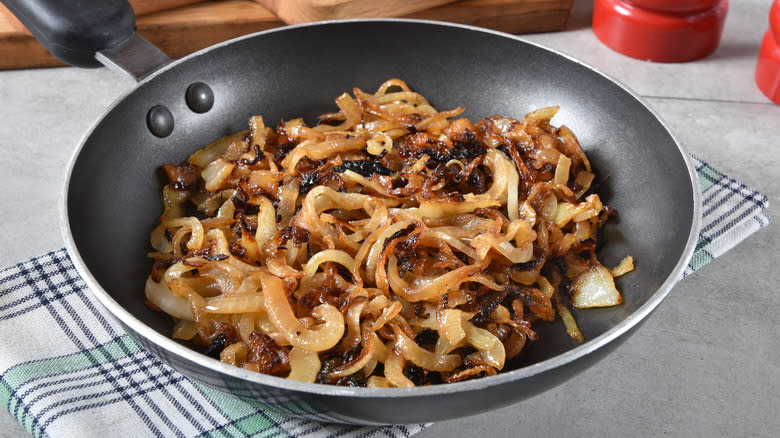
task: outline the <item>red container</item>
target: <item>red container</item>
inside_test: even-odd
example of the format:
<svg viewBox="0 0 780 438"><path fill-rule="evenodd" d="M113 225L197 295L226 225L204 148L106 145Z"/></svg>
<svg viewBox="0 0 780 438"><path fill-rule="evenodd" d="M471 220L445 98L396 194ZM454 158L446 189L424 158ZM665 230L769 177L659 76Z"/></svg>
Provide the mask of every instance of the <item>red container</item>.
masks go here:
<svg viewBox="0 0 780 438"><path fill-rule="evenodd" d="M780 105L780 0L776 0L773 4L770 10L769 17L770 26L764 35L759 53L756 69L756 74L755 79L758 86L765 95L776 104Z"/></svg>
<svg viewBox="0 0 780 438"><path fill-rule="evenodd" d="M592 25L595 35L606 45L614 50L631 57L644 60L659 62L686 62L701 58L710 54L718 47L728 9L728 0L595 0Z"/></svg>
<svg viewBox="0 0 780 438"><path fill-rule="evenodd" d="M718 4L719 0L628 0L626 2L643 9L651 10L663 13L692 13L705 11L712 8Z"/></svg>

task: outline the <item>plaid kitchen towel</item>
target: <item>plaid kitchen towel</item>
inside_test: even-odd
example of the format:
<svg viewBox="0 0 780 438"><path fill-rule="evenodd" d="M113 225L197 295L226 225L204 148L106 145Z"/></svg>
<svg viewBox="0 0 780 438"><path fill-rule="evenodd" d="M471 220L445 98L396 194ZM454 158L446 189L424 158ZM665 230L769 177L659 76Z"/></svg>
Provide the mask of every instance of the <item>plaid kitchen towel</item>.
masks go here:
<svg viewBox="0 0 780 438"><path fill-rule="evenodd" d="M702 222L697 247L683 275L688 275L727 251L756 231L770 223L771 219L764 211L768 206L768 197L723 174L695 156L692 157L697 173L702 196Z"/></svg>
<svg viewBox="0 0 780 438"><path fill-rule="evenodd" d="M35 436L70 437L110 436L182 436L345 437L408 437L425 428L423 424L373 427L323 423L276 413L260 403L250 403L210 389L189 380L138 346L93 298L63 248L0 270L0 401L25 429ZM722 174L700 160L695 160L703 197L703 222L698 246L685 273L690 273L717 257L760 228L769 224L770 219L764 212L768 204L767 197Z"/></svg>

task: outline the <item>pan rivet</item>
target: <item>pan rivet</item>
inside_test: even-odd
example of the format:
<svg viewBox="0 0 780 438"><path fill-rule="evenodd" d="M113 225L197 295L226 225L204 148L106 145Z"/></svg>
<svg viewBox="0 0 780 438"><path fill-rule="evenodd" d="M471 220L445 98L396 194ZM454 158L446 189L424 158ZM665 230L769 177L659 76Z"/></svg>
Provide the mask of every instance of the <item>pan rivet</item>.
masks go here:
<svg viewBox="0 0 780 438"><path fill-rule="evenodd" d="M171 134L174 128L174 119L170 110L165 105L156 105L149 110L147 114L147 125L151 133L158 137L163 138Z"/></svg>
<svg viewBox="0 0 780 438"><path fill-rule="evenodd" d="M204 113L208 111L212 108L214 101L214 95L212 89L205 82L194 82L187 89L185 95L186 102L191 110L197 113Z"/></svg>

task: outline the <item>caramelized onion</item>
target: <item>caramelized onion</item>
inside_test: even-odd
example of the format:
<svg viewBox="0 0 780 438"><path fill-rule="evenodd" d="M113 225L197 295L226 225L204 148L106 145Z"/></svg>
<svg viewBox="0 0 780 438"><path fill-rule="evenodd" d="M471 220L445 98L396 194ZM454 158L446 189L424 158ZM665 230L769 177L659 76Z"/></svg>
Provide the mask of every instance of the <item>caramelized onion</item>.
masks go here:
<svg viewBox="0 0 780 438"><path fill-rule="evenodd" d="M185 298L174 295L165 282L156 282L150 277L146 279L145 294L148 301L161 310L178 319L193 321L194 317L189 305L189 301Z"/></svg>
<svg viewBox="0 0 780 438"><path fill-rule="evenodd" d="M144 287L147 304L174 318L173 337L208 347L208 354L241 368L299 381L375 387L405 387L458 381L497 374L529 344L540 340L531 323L559 318L568 334L579 343L584 341L570 308L618 305L623 300L612 279L635 269L630 255L609 271L596 257L599 232L613 211L591 189L595 175L581 145L569 128L550 124L559 107L540 108L519 119L494 115L474 123L462 117L463 107L440 111L400 79L389 79L372 94L356 88L335 98L336 111L320 115L316 126L309 126L300 116L268 127L260 114L249 118L249 130L215 140L181 163L162 166L169 181L162 189L163 214L150 236L154 266Z"/></svg>
<svg viewBox="0 0 780 438"><path fill-rule="evenodd" d="M413 341L397 326L393 325L392 328L396 337L395 348L404 359L408 360L425 369L435 371L451 371L461 364L462 360L458 355L451 354L447 355L442 355L434 353L420 347Z"/></svg>
<svg viewBox="0 0 780 438"><path fill-rule="evenodd" d="M312 312L312 316L323 319L323 323L313 329L306 328L297 320L284 291L284 286L281 280L269 273L261 276L266 307L269 317L279 330L294 347L316 352L324 351L336 345L341 338L345 330L343 315L333 305L325 304L317 306Z"/></svg>
<svg viewBox="0 0 780 438"><path fill-rule="evenodd" d="M319 357L315 352L304 349L293 347L289 354L290 366L291 370L287 378L291 380L310 383L314 383L320 370L321 363Z"/></svg>

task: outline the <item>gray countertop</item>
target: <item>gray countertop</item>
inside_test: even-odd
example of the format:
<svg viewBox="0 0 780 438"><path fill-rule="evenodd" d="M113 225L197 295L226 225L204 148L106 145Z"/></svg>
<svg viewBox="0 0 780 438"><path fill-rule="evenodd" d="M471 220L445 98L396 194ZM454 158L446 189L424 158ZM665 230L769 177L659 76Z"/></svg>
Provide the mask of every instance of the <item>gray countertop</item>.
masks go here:
<svg viewBox="0 0 780 438"><path fill-rule="evenodd" d="M571 381L524 402L483 415L438 423L417 435L422 438L484 435L494 437L537 436L779 436L780 432L780 285L778 224L780 200L780 133L780 109L763 96L754 83L755 62L763 33L767 29L770 0L732 0L720 48L709 57L690 63L662 64L639 61L617 54L600 43L589 28L592 1L577 0L566 30L557 33L527 35L529 39L583 60L634 89L661 115L687 149L716 168L769 196L768 214L777 220L680 283L638 332L610 356ZM58 204L67 162L86 131L110 103L132 86L105 69L89 70L60 68L0 72L0 185L2 191L0 267L64 246L58 224ZM0 413L0 437L18 436L27 433L6 413Z"/></svg>

